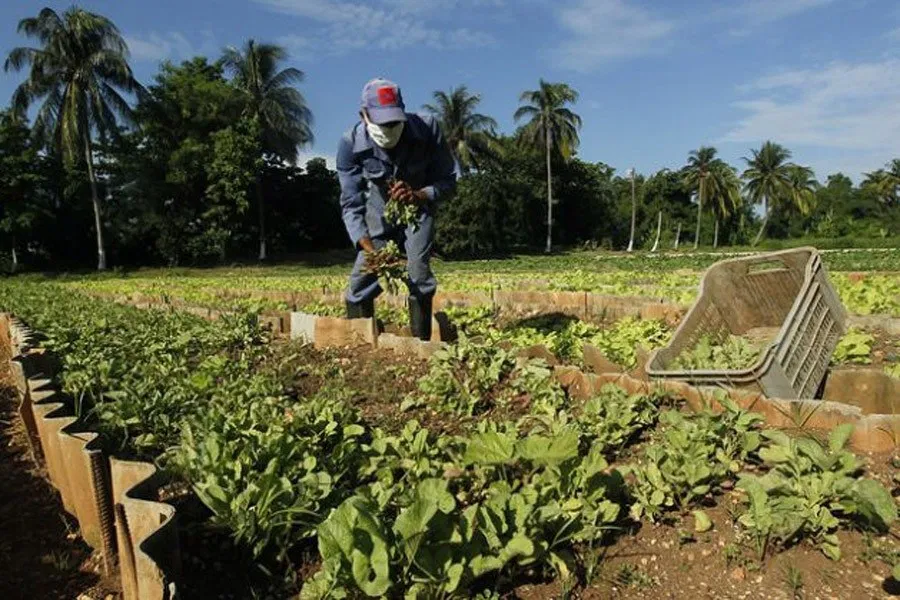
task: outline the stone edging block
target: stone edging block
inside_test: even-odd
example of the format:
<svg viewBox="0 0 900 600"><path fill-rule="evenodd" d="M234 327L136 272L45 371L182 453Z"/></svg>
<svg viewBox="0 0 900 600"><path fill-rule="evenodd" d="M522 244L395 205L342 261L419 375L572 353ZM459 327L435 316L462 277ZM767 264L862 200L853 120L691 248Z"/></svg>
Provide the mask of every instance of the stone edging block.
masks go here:
<svg viewBox="0 0 900 600"><path fill-rule="evenodd" d="M428 359L438 351L448 346L445 342L437 341L423 341L416 338L408 337L385 333L378 336L378 347L391 350L398 353L415 356L422 359Z"/></svg>
<svg viewBox="0 0 900 600"><path fill-rule="evenodd" d="M629 393L646 393L658 388L685 402L694 410L714 409L720 408L715 398L725 394L743 408L761 414L769 427L795 429L802 420L804 428L813 431L829 431L841 424L850 423L855 427L849 441L851 447L860 452L882 453L896 450L900 436L900 414L865 414L861 408L847 403L830 400L793 400L768 398L759 393L715 388L699 388L684 382L674 381L645 382L623 373L587 374L576 367L557 367L553 374L574 398L588 399L609 383L625 389Z"/></svg>
<svg viewBox="0 0 900 600"><path fill-rule="evenodd" d="M51 484L59 491L64 509L77 519L81 536L87 544L102 552L104 569L109 575L117 558L125 600L161 600L177 596L176 583L181 569L174 506L153 501L160 481L151 475L157 470L149 463L126 462L107 457L99 447L97 433L84 430L80 421L74 416L70 400L53 387L52 378L60 365L38 346L39 337L22 323L8 315L0 314L0 343L9 341L12 357L10 361L15 385L21 400L19 411L30 437L35 436L43 458ZM121 464L134 465L129 474L121 475Z"/></svg>
<svg viewBox="0 0 900 600"><path fill-rule="evenodd" d="M317 348L356 346L366 345L376 346L378 337L376 320L372 318L362 319L348 319L317 316L299 312L291 312L290 317L290 339L298 339L307 343L311 343Z"/></svg>

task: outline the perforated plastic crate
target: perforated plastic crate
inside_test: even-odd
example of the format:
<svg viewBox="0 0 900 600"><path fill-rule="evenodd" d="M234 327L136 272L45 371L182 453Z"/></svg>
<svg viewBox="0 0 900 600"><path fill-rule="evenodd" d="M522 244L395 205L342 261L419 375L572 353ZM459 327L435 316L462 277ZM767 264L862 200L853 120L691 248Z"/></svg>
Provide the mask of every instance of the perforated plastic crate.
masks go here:
<svg viewBox="0 0 900 600"><path fill-rule="evenodd" d="M846 314L815 248L808 247L762 255L721 261L708 269L700 284L700 296L677 329L669 345L654 352L648 361L647 372L652 379L672 379L686 381L696 385L731 387L757 390L770 397L787 398L814 398L825 376L833 352L845 329ZM683 351L694 347L703 335L720 341L730 334L743 335L777 330L777 334L766 345L753 365L741 370L669 370L669 366Z"/></svg>

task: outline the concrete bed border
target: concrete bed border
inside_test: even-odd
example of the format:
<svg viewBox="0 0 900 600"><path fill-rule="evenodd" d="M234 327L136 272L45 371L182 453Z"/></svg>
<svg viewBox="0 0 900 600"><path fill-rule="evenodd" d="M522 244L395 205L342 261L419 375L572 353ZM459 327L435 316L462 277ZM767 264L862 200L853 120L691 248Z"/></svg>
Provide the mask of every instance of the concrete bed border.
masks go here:
<svg viewBox="0 0 900 600"><path fill-rule="evenodd" d="M87 544L102 554L104 572L111 575L117 563L125 600L169 600L177 596L177 583L181 571L180 554L174 506L153 500L161 482L155 466L145 462L123 461L104 453L97 444L98 433L86 430L74 414L71 401L53 383L61 367L59 361L41 347L39 335L10 314L0 313L0 343L7 344L10 350L10 367L19 399L18 413L25 427L32 459L45 465L51 485L59 492L64 510L78 520L80 534Z"/></svg>
<svg viewBox="0 0 900 600"><path fill-rule="evenodd" d="M557 367L554 372L559 382L576 398L588 398L605 385L612 384L622 388L631 393L645 393L655 390L662 390L675 398L683 401L693 410L697 411L709 408L716 410L721 408L716 401L717 395L725 395L743 408L761 414L768 426L783 429L797 429L796 416L803 420L803 430L815 432L829 431L838 425L849 423L855 425L850 440L851 447L858 452L884 453L896 450L900 436L900 414L865 414L860 407L845 403L826 400L789 400L768 398L757 392L748 392L734 389L700 388L679 381L647 381L622 373L587 374L576 367ZM885 373L871 373L889 379ZM900 389L900 381L895 384Z"/></svg>
<svg viewBox="0 0 900 600"><path fill-rule="evenodd" d="M545 291L497 291L490 292L438 292L433 302L436 311L454 307L489 306L498 309L519 312L557 312L585 319L618 319L629 316L663 320L674 325L687 311L689 306L670 302L660 298L607 295L589 292ZM223 299L259 297L284 302L291 310L279 311L264 311L262 318L269 321L276 333L289 334L289 316L286 320L284 315L298 311L301 306L318 303L339 305L343 303L343 294L334 292L281 292L261 291L251 294L222 290L212 291ZM160 295L149 295L138 292L122 294L91 292L96 296L136 305L176 307L203 316L223 314L223 311L190 305L178 299L169 299ZM894 335L900 335L900 317L878 314L874 315L848 315L848 325L852 327L881 330ZM399 309L405 306L406 296L383 294L378 300Z"/></svg>

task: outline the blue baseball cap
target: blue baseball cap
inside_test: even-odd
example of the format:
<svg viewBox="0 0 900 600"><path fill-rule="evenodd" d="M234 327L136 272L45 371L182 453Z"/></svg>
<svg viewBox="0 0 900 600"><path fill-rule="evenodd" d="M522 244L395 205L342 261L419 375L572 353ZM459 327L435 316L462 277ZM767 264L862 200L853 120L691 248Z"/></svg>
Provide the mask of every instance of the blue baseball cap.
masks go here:
<svg viewBox="0 0 900 600"><path fill-rule="evenodd" d="M366 111L371 122L378 124L401 121L406 121L405 106L399 86L394 82L381 78L377 78L368 82L364 87L362 92L361 105Z"/></svg>

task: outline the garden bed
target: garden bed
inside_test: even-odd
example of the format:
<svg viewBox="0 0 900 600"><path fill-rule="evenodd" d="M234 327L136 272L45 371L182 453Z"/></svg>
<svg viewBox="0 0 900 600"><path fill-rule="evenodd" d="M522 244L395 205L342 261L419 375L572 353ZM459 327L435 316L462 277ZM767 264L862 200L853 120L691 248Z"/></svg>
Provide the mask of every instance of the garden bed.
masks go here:
<svg viewBox="0 0 900 600"><path fill-rule="evenodd" d="M66 514L58 497L46 480L47 475L34 463L26 431L17 414L17 394L9 369L9 350L0 342L0 531L0 560L4 561L3 575L0 579L0 597L67 598L81 597L101 600L120 591L117 579L103 575L102 560L77 535L77 522Z"/></svg>
<svg viewBox="0 0 900 600"><path fill-rule="evenodd" d="M288 590L318 572L305 597L321 583L391 595L417 585L453 596L559 597L566 589L585 597L617 594L626 597L695 597L690 585L704 582L726 595L721 573L736 569L708 549L727 546L739 532L742 542L728 557L744 565L744 579L734 578L734 594L751 596L779 579L781 565L798 562L806 589L828 594L805 569L820 568L801 557L840 549L844 557L825 563L854 574L839 581L863 589L874 571L886 577L897 555L891 537L871 537L886 549L878 556L870 552L868 569L856 565L858 528L892 520L896 507L881 493L877 512L837 510L836 523L805 523L801 537L770 546L760 557L751 542L758 527L739 520L750 511L746 495L735 488L740 477L778 470L765 453L808 451L775 437L761 436L756 418L744 410L702 395L718 412L692 414L671 395L643 394L637 381L630 389L639 393L594 389L587 398L566 389L545 362L521 359L513 348L474 336L437 353L428 365L402 355L355 348L319 351L291 342L266 343L252 326L231 320L209 325L170 313L141 313L97 301L53 299L55 288L21 288L0 296L42 323L64 358L64 386L91 394L106 443L121 444L137 455L151 456L155 448L168 448L164 462L171 475L195 490L172 493L181 511L186 563L196 567L184 589L202 590L202 579L193 575L241 572L238 559L291 566ZM388 551L390 572L360 581L345 565L338 534L345 523L373 519L364 530ZM844 505L875 493L842 448L850 431L840 428L828 451L841 460L798 474L799 495L821 471L835 472L846 484ZM296 510L301 517L285 525L260 519L261 496L255 496L268 468L276 468L278 510ZM487 515L477 531L500 518L499 547L479 535L461 546L444 530ZM442 546L452 553L452 569L436 579L421 570ZM156 421L159 405L170 389L179 391L177 421ZM334 494L302 496L307 477L324 477ZM280 576L267 582L249 577L234 589L283 588ZM162 388L154 378L163 356L173 373ZM693 559L686 530L697 528ZM414 524L415 547L401 539ZM687 487L696 466L710 467ZM655 482L655 468L664 473L665 486ZM316 536L324 553L322 562L314 548ZM676 555L671 542L686 542ZM522 521L506 521L523 509ZM131 382L116 394L117 381ZM847 588L831 586L838 598ZM687 462L669 463L679 457L694 457ZM447 588L458 575L461 587ZM218 529L235 541L225 543Z"/></svg>

